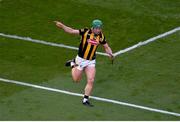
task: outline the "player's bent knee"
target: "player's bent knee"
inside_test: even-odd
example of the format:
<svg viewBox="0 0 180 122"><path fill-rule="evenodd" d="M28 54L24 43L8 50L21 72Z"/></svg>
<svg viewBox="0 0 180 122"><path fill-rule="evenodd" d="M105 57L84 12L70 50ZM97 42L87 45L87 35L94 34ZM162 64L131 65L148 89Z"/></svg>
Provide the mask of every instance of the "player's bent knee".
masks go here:
<svg viewBox="0 0 180 122"><path fill-rule="evenodd" d="M81 81L82 77L82 71L80 71L75 68L72 70L72 78L74 82L79 83Z"/></svg>
<svg viewBox="0 0 180 122"><path fill-rule="evenodd" d="M75 77L73 77L73 81L76 83L79 83L81 80L81 78Z"/></svg>

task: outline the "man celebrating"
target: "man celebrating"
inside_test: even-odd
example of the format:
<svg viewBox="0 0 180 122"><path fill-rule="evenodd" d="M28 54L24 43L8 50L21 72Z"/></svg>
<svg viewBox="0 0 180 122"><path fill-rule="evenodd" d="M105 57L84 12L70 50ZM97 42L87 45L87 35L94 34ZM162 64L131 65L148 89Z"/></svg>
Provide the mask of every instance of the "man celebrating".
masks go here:
<svg viewBox="0 0 180 122"><path fill-rule="evenodd" d="M106 41L105 37L102 32L102 22L99 20L94 20L92 23L92 28L88 29L89 28L79 29L81 30L75 29L74 29L65 25L61 22L57 21L53 21L56 23L56 26L62 29L66 32L70 34L80 35L81 37L81 42L79 46L79 49L78 54L75 59L68 61L67 61L65 65L67 66L71 66L72 70L72 77L75 82L79 82L81 80L83 71L85 72L87 79L87 83L85 89L84 97L82 103L87 106L93 106L89 101L89 96L91 95L93 87L95 76L96 70L95 66L96 62L96 52L98 45L102 44L104 48L106 53L108 54L111 60L113 60L114 56L113 56L111 48L108 45Z"/></svg>

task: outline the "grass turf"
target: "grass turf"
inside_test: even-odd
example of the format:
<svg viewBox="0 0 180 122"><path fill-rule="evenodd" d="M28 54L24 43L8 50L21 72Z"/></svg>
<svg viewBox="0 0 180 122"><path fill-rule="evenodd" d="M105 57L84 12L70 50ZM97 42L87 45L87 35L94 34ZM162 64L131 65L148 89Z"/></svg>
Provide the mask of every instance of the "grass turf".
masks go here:
<svg viewBox="0 0 180 122"><path fill-rule="evenodd" d="M84 0L80 1L69 1L61 0L54 2L48 0L44 1L40 0L25 1L21 0L16 1L4 0L0 2L0 32L24 36L76 46L77 46L79 37L69 35L57 29L51 21L58 19L62 20L67 24L77 28L81 28L88 25L95 18L99 18L103 20L104 24L104 32L107 37L109 43L114 51L127 47L138 42L149 38L158 34L179 26L179 1L160 0L159 3L152 1L119 1L115 0L111 1L105 1L99 0L90 4L95 12L88 8L89 2ZM177 33L159 40L148 45L117 57L114 65L111 65L107 57L98 56L97 61L97 73L93 95L137 104L176 112L180 112L180 107L178 101L180 101L179 92L179 87L178 83L180 78L178 74L180 73L179 57L180 45L179 41L180 33ZM178 117L151 112L92 100L95 105L95 108L86 108L80 104L81 98L25 87L0 82L0 120L179 120ZM71 91L76 92L83 93L85 82L85 77L80 84L71 83L70 70L64 67L64 62L76 55L76 51L26 42L19 40L4 38L0 37L0 76L5 78L28 82Z"/></svg>

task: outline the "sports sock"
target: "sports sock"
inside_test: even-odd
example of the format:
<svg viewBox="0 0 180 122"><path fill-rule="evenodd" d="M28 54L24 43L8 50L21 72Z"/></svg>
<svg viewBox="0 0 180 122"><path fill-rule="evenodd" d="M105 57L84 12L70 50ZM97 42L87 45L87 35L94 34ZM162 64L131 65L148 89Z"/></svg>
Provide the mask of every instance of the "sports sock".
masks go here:
<svg viewBox="0 0 180 122"><path fill-rule="evenodd" d="M85 95L84 95L83 102L84 104L87 100L88 102L89 96Z"/></svg>

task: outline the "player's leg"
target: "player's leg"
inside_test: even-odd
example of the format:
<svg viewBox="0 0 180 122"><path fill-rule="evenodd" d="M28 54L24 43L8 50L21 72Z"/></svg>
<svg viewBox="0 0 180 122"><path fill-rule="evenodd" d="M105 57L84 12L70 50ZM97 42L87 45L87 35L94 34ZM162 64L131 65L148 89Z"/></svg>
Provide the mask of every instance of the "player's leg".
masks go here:
<svg viewBox="0 0 180 122"><path fill-rule="evenodd" d="M71 74L72 72L72 78L74 82L79 83L82 78L82 76L83 70L79 70L77 67L73 67L75 68L72 68Z"/></svg>
<svg viewBox="0 0 180 122"><path fill-rule="evenodd" d="M79 60L80 59L76 57L76 59L73 59L66 62L65 66L69 67L70 65L71 69L71 72L73 81L77 83L80 82L81 78L82 78L83 68L82 68L76 63L82 62Z"/></svg>
<svg viewBox="0 0 180 122"><path fill-rule="evenodd" d="M92 92L94 83L95 75L96 72L95 65L91 66L87 66L85 69L85 73L87 78L87 83L85 87L85 92L83 102L83 104L87 104L85 103L89 104L89 103L88 99Z"/></svg>

